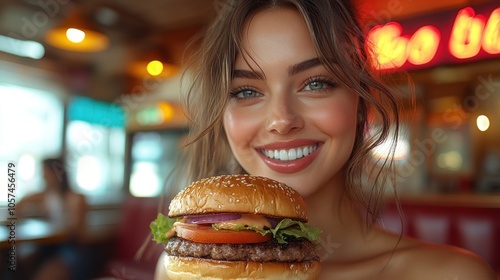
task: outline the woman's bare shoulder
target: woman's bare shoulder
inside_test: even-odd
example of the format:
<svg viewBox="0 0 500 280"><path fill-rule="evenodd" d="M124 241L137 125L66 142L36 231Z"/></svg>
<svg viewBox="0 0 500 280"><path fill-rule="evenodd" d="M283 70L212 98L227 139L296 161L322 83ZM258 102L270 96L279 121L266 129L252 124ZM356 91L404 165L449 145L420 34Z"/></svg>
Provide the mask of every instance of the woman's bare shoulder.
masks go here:
<svg viewBox="0 0 500 280"><path fill-rule="evenodd" d="M495 280L497 279L492 269L485 261L475 254L461 248L445 245L436 245L408 239L405 239L402 244L395 252L393 261L398 263L397 267L405 271L408 279L423 279L474 280Z"/></svg>

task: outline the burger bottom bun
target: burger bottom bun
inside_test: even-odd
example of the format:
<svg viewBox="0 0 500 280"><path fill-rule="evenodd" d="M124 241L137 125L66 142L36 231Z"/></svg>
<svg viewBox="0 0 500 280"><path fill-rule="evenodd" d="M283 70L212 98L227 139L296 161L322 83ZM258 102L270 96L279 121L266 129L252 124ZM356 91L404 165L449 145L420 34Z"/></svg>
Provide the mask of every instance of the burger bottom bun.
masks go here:
<svg viewBox="0 0 500 280"><path fill-rule="evenodd" d="M197 258L173 256L165 255L164 262L167 276L169 280L186 279L208 279L212 280L223 279L285 279L289 280L302 279L318 279L320 271L320 261L312 261L291 263L281 262L266 262L262 263L258 262L238 261L223 261Z"/></svg>

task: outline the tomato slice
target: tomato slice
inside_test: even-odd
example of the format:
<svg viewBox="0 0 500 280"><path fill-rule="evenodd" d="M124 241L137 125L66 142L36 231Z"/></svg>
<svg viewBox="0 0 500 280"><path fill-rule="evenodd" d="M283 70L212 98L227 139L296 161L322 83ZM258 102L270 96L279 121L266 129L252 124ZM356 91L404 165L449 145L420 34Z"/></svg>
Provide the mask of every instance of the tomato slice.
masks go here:
<svg viewBox="0 0 500 280"><path fill-rule="evenodd" d="M187 224L183 223L176 223L176 231L178 236L187 240L199 243L230 243L234 244L253 243L257 243L269 241L272 238L270 234L264 235L251 230L245 230L235 231L222 229L218 230L213 229L211 226L207 225Z"/></svg>

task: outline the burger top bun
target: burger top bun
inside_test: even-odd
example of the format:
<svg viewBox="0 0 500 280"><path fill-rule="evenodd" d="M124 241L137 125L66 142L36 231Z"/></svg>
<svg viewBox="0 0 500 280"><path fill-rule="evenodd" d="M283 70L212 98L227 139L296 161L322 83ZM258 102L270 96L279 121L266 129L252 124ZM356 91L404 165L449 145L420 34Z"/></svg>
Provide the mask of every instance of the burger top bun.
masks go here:
<svg viewBox="0 0 500 280"><path fill-rule="evenodd" d="M173 217L188 215L216 213L242 213L259 214L272 217L297 219L295 220L307 221L307 211L305 202L299 194L293 189L284 184L266 177L243 174L236 175L225 175L207 178L194 182L175 196L170 204L168 216Z"/></svg>
<svg viewBox="0 0 500 280"><path fill-rule="evenodd" d="M292 263L280 262L263 262L265 263L246 261L235 262L193 258L170 256L166 255L164 259L164 263L167 275L169 280L208 279L212 280L233 279L243 280L260 279L286 279L295 280L318 279L321 267L320 261L313 261Z"/></svg>

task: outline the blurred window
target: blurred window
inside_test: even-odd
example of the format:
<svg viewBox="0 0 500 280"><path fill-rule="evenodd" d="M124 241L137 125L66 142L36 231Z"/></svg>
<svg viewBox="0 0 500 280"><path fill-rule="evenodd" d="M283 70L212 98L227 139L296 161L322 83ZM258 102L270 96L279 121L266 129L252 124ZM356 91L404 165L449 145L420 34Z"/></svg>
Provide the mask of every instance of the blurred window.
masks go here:
<svg viewBox="0 0 500 280"><path fill-rule="evenodd" d="M186 134L187 130L177 129L158 131L137 132L131 135L131 170L130 175L129 190L132 195L139 197L153 197L158 196L162 193L165 181L173 169L178 163L180 155L179 148L181 142Z"/></svg>
<svg viewBox="0 0 500 280"><path fill-rule="evenodd" d="M0 82L0 166L6 167L9 162L16 164L16 186L15 190L16 202L27 194L43 190L43 182L41 162L43 158L56 156L60 155L62 148L64 105L62 98L55 93L42 90L4 83ZM0 205L6 205L7 199L7 188L0 188ZM1 182L7 182L7 172L5 169L0 175Z"/></svg>
<svg viewBox="0 0 500 280"><path fill-rule="evenodd" d="M87 196L90 204L97 204L115 202L119 202L123 196L123 190L125 162L125 147L126 139L124 113L116 104L107 103L78 97L72 100L68 107L68 122L66 130L66 162L71 185L79 192Z"/></svg>

